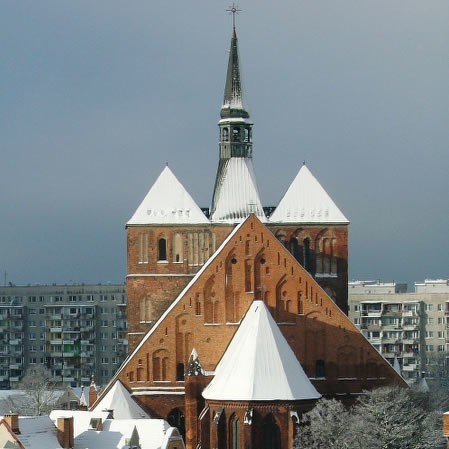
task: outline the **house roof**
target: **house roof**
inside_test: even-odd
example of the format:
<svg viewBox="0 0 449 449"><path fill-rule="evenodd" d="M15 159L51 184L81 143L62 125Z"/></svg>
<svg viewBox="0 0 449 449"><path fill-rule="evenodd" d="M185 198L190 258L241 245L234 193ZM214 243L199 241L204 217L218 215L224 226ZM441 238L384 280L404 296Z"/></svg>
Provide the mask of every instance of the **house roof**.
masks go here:
<svg viewBox="0 0 449 449"><path fill-rule="evenodd" d="M215 370L215 376L203 392L203 398L208 399L230 401L304 400L317 399L321 396L310 381L263 301L257 299L251 305Z"/></svg>
<svg viewBox="0 0 449 449"><path fill-rule="evenodd" d="M256 183L256 179L251 158L233 157L220 161L221 166L219 168L214 192L213 205L211 212L211 222L217 222L234 223L244 221L252 212L264 223L266 220Z"/></svg>
<svg viewBox="0 0 449 449"><path fill-rule="evenodd" d="M13 436L22 444L25 449L61 449L61 446L57 438L57 431L51 419L47 416L30 416L28 417L19 417L19 424L20 434ZM4 418L1 415L0 421Z"/></svg>
<svg viewBox="0 0 449 449"><path fill-rule="evenodd" d="M161 173L127 224L128 225L167 224L199 224L208 223L210 222L188 192L167 165Z"/></svg>
<svg viewBox="0 0 449 449"><path fill-rule="evenodd" d="M63 417L73 417L74 421L74 449L120 449L128 447L127 442L132 438L138 437L139 443L141 449L153 449L166 448L168 440L173 437L181 442L177 429L173 428L164 419L150 419L146 418L138 419L107 419L108 412L83 411L53 410L50 416L52 420L56 423L58 418ZM101 419L102 425L102 430L95 430L91 428L91 423L93 418ZM179 449L184 448L183 444L178 444ZM41 446L41 449L46 446Z"/></svg>
<svg viewBox="0 0 449 449"><path fill-rule="evenodd" d="M130 419L149 418L148 414L139 406L122 383L118 380L99 402L96 403L93 411L97 410L99 411L112 410L113 412L114 419Z"/></svg>
<svg viewBox="0 0 449 449"><path fill-rule="evenodd" d="M325 190L313 175L305 164L300 169L298 173L269 219L273 223L338 223L347 224L349 222Z"/></svg>

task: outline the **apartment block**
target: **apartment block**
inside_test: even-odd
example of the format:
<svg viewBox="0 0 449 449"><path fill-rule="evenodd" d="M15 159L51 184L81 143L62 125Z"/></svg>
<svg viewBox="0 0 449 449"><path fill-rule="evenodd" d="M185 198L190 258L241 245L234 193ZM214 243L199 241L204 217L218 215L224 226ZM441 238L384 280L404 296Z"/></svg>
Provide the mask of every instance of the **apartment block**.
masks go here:
<svg viewBox="0 0 449 449"><path fill-rule="evenodd" d="M431 379L448 378L449 334L449 280L426 280L421 283L415 283L413 292L407 292L407 285L393 282L387 283L376 281L357 281L349 282L349 317L378 351L393 365L396 359L399 364L402 376L407 379L412 379L423 375Z"/></svg>
<svg viewBox="0 0 449 449"><path fill-rule="evenodd" d="M0 388L15 388L29 366L40 364L48 368L57 383L66 386L88 385L93 375L98 386L107 383L125 358L127 351L126 293L124 284L64 285L55 285L0 286Z"/></svg>

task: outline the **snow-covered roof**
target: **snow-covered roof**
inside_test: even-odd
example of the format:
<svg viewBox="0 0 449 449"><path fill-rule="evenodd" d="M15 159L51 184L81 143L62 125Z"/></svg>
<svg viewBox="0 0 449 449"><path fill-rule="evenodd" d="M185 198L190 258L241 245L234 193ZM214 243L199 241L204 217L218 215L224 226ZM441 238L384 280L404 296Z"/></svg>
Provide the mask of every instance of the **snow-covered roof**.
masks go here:
<svg viewBox="0 0 449 449"><path fill-rule="evenodd" d="M188 192L175 176L167 165L161 173L127 224L128 225L165 224L199 224L208 223L210 222Z"/></svg>
<svg viewBox="0 0 449 449"><path fill-rule="evenodd" d="M262 222L266 222L266 218L263 209L257 187L252 161L250 158L237 157L233 157L221 162L225 165L219 171L220 177L216 182L212 207L211 212L211 222L217 222L234 223L243 221L253 212Z"/></svg>
<svg viewBox="0 0 449 449"><path fill-rule="evenodd" d="M273 213L270 217L270 222L279 223L349 223L347 219L305 164L300 169L297 175L286 192Z"/></svg>
<svg viewBox="0 0 449 449"><path fill-rule="evenodd" d="M142 449L154 449L167 448L168 440L172 438L179 440L178 448L182 449L184 446L177 430L173 428L163 419L107 419L107 412L57 410L53 410L50 416L56 425L59 417L73 417L74 421L74 449L122 449L128 447L127 443L131 437L137 433L139 441L139 447ZM102 430L95 430L90 426L93 418L102 420ZM44 444L40 449L46 447Z"/></svg>
<svg viewBox="0 0 449 449"><path fill-rule="evenodd" d="M203 397L207 399L229 401L303 400L316 399L321 397L306 375L298 360L271 315L263 301L256 300L251 305L215 370L215 376L203 392Z"/></svg>
<svg viewBox="0 0 449 449"><path fill-rule="evenodd" d="M131 396L127 389L123 385L120 380L117 380L110 390L102 397L100 401L95 404L93 411L97 410L99 411L112 410L114 419L130 419L149 418L148 414L141 408Z"/></svg>
<svg viewBox="0 0 449 449"><path fill-rule="evenodd" d="M20 434L16 435L16 438L21 442L25 449L59 449L62 447L58 441L57 436L57 430L52 421L48 416L30 416L28 417L19 417L19 426ZM0 416L0 422L4 417Z"/></svg>

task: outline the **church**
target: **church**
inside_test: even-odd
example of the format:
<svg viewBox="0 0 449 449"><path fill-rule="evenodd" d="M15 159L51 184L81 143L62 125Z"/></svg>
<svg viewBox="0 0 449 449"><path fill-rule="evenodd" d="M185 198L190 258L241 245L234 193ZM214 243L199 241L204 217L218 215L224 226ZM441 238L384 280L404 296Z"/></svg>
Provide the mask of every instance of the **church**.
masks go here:
<svg viewBox="0 0 449 449"><path fill-rule="evenodd" d="M129 355L105 391L118 382L122 383L141 407L152 417L164 418L180 429L188 449L263 447L269 449L292 449L300 414L311 409L319 397L335 397L349 404L364 390L404 382L392 367L369 343L347 317L348 241L348 220L304 163L276 207L264 207L259 196L253 164L253 129L242 91L237 34L234 23L219 123L219 161L210 208L200 208L169 167L165 167L127 224L127 278Z"/></svg>

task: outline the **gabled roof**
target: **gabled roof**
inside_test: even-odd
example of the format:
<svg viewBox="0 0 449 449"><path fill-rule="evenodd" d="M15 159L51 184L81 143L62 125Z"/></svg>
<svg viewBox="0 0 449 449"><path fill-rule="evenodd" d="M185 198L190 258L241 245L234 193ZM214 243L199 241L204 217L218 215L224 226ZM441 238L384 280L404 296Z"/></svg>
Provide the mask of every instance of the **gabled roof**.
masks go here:
<svg viewBox="0 0 449 449"><path fill-rule="evenodd" d="M263 301L258 300L253 302L243 319L228 347L216 368L214 378L203 392L203 398L208 399L230 401L308 400L322 397L309 380L292 350L282 334Z"/></svg>
<svg viewBox="0 0 449 449"><path fill-rule="evenodd" d="M167 165L161 173L132 217L126 225L166 224L199 224L208 223L210 222L186 190Z"/></svg>
<svg viewBox="0 0 449 449"><path fill-rule="evenodd" d="M243 221L253 212L262 222L266 221L258 191L251 158L233 157L232 158L221 161L222 166L218 169L219 177L216 181L214 193L213 204L211 212L211 222L217 222L234 223Z"/></svg>
<svg viewBox="0 0 449 449"><path fill-rule="evenodd" d="M82 449L86 448L93 449L121 449L129 447L130 440L138 438L141 449L159 449L168 447L168 440L173 439L178 443L175 445L181 449L185 448L177 429L171 427L164 419L107 419L107 412L85 411L55 410L50 413L51 419L56 423L58 418L63 417L73 417L74 423L74 435L75 449ZM100 419L102 424L102 430L94 430L91 426L92 419ZM39 449L48 448L44 444Z"/></svg>
<svg viewBox="0 0 449 449"><path fill-rule="evenodd" d="M16 446L28 449L59 449L62 447L58 441L57 436L57 431L51 419L47 416L31 416L27 417L19 417L19 424L20 434L16 435L12 433L14 439L18 440L22 446ZM0 416L1 425L7 428L11 429L5 421L1 421L3 417Z"/></svg>
<svg viewBox="0 0 449 449"><path fill-rule="evenodd" d="M313 175L305 164L300 169L297 175L286 192L275 210L269 220L273 223L349 223L347 219L340 210L325 190Z"/></svg>
<svg viewBox="0 0 449 449"><path fill-rule="evenodd" d="M127 389L123 385L119 379L112 387L99 402L97 402L92 410L104 411L107 410L112 410L114 419L128 419L149 418L148 414L141 408L131 396Z"/></svg>

